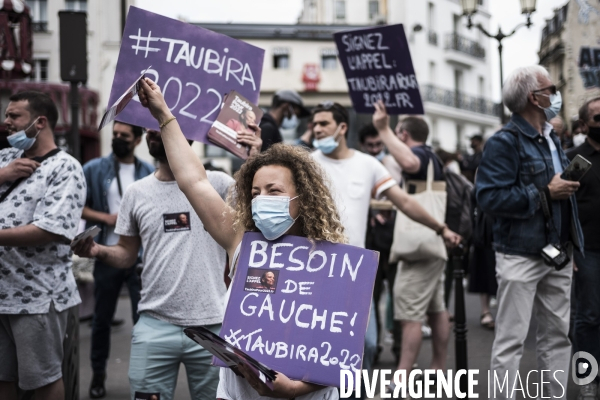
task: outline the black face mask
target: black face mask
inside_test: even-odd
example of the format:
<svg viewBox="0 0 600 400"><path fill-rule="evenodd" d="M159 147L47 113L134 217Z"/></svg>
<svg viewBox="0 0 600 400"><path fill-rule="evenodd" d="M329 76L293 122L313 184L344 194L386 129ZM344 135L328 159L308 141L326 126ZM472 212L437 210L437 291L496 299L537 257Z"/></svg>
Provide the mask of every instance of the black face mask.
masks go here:
<svg viewBox="0 0 600 400"><path fill-rule="evenodd" d="M112 143L112 148L113 152L117 158L122 158L130 154L131 150L130 148L131 142L124 140L120 138L113 138Z"/></svg>
<svg viewBox="0 0 600 400"><path fill-rule="evenodd" d="M598 143L600 143L600 127L592 127L588 126L588 131L587 136L593 140Z"/></svg>

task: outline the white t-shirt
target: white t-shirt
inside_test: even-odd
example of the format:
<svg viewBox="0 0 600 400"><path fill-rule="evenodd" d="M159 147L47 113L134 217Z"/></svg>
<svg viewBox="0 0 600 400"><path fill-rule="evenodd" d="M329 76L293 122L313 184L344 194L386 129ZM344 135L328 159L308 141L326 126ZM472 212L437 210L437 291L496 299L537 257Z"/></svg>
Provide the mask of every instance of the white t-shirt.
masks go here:
<svg viewBox="0 0 600 400"><path fill-rule="evenodd" d="M397 184L386 169L376 158L354 150L351 157L339 160L328 157L318 150L311 154L326 172L330 181L330 188L343 224L350 245L365 248L365 239L368 220L368 212L371 198L379 198L384 191Z"/></svg>
<svg viewBox="0 0 600 400"><path fill-rule="evenodd" d="M161 182L152 174L131 184L124 194L115 232L120 235L129 236L140 236L144 250L143 262L141 299L138 306L138 312L146 312L153 317L178 326L191 326L217 324L222 322L224 311L224 299L226 288L223 279L227 253L212 238L175 181ZM221 172L207 171L209 181L222 198L226 197L227 190L234 180L226 174Z"/></svg>
<svg viewBox="0 0 600 400"><path fill-rule="evenodd" d="M119 194L118 183L116 178L112 180L112 181L109 187L107 195L107 200L110 214L118 213L121 202L121 195ZM122 192L125 193L126 188L135 181L135 164L125 164L119 162L119 176L121 183ZM106 245L114 245L118 243L119 235L115 234L115 227L108 227L106 239Z"/></svg>

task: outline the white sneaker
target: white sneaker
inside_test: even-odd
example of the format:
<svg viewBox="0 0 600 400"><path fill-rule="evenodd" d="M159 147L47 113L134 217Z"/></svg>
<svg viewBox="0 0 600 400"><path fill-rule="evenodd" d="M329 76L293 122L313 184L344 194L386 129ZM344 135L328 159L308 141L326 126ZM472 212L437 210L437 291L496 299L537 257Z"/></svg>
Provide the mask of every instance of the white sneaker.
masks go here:
<svg viewBox="0 0 600 400"><path fill-rule="evenodd" d="M577 398L579 400L597 400L597 384L595 381L591 383L582 387Z"/></svg>

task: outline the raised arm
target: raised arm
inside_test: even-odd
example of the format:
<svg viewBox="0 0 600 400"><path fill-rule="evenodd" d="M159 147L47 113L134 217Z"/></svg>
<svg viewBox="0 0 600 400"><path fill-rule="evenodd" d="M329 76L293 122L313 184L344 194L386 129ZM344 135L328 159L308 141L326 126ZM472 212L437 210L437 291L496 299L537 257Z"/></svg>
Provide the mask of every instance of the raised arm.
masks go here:
<svg viewBox="0 0 600 400"><path fill-rule="evenodd" d="M162 139L170 167L180 188L202 221L205 228L218 244L225 248L232 255L244 232L236 233L233 229L233 211L224 201L210 183L202 163L196 154L192 150L183 134L177 121L171 113L158 86L152 80L145 78L141 83L141 88L139 92L141 104L148 108L161 127Z"/></svg>
<svg viewBox="0 0 600 400"><path fill-rule="evenodd" d="M396 136L389 126L389 117L383 103L381 101L374 103L375 111L372 118L373 124L379 133L380 137L385 145L389 152L405 172L411 174L418 172L421 166L420 159L413 153L411 149Z"/></svg>
<svg viewBox="0 0 600 400"><path fill-rule="evenodd" d="M414 199L396 185L381 193L382 195L388 198L397 208L411 219L428 227L442 235L444 241L447 246L452 248L459 244L462 240L461 236L452 231L442 222L436 220Z"/></svg>

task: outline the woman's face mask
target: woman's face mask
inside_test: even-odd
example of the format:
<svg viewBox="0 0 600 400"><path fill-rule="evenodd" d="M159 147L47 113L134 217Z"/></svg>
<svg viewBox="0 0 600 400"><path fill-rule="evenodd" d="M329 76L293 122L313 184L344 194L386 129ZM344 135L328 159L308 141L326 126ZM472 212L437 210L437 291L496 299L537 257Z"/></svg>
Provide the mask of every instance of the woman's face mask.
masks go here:
<svg viewBox="0 0 600 400"><path fill-rule="evenodd" d="M291 198L288 196L276 196L258 195L252 201L252 217L256 226L267 240L274 240L280 237L292 227L296 220L292 218L289 212L289 203L298 197Z"/></svg>

